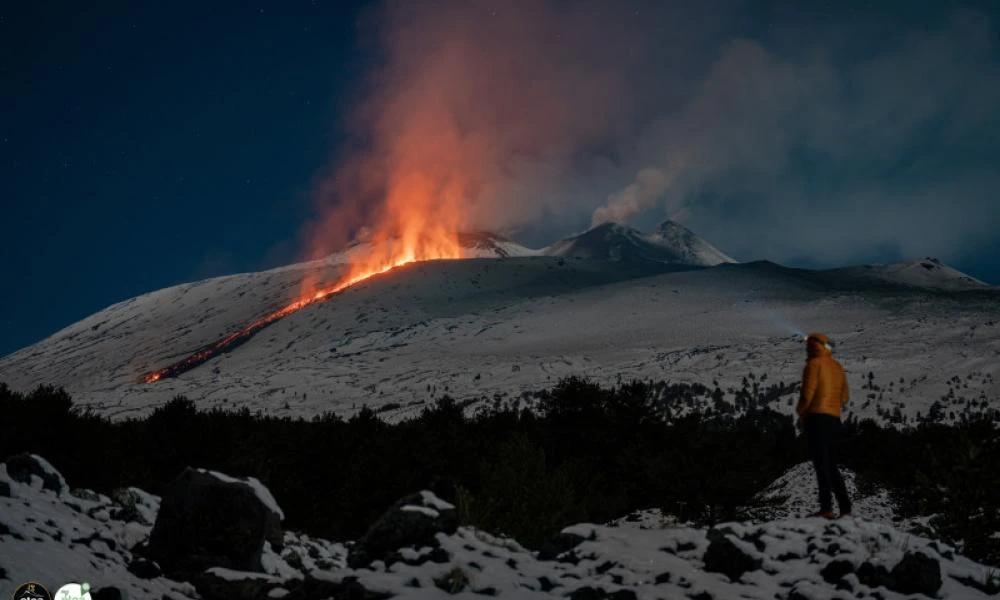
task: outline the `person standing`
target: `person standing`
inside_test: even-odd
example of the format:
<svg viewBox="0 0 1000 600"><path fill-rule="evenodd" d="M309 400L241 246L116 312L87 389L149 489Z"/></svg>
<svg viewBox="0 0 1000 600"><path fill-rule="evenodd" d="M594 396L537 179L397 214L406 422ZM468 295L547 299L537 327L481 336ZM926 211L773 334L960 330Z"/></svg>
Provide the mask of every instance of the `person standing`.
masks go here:
<svg viewBox="0 0 1000 600"><path fill-rule="evenodd" d="M820 510L812 516L834 519L831 496L836 496L841 517L850 516L852 508L843 478L837 466L835 444L840 435L841 423L841 410L848 402L849 392L845 374L842 365L832 356L832 348L829 338L821 333L812 333L806 337L807 362L803 375L800 397L796 410L799 418L799 425L804 428L810 454L816 473L819 492Z"/></svg>

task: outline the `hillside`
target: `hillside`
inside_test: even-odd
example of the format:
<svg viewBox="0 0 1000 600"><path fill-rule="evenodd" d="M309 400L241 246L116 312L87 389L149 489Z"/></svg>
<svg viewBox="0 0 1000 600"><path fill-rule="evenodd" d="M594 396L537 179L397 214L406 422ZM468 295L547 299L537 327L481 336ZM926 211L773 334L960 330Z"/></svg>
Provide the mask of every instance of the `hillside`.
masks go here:
<svg viewBox="0 0 1000 600"><path fill-rule="evenodd" d="M817 329L833 336L854 392L852 415L924 417L934 408L947 414L992 404L1000 394L1000 291L987 287L950 291L955 275L944 267L918 270L924 280L908 276L904 283L868 268L810 271L761 262L700 267L645 255L644 246L607 245L608 238L638 241L635 231L610 224L545 249L544 256L492 234L470 234L463 240L470 255L489 257L418 263L370 279L270 325L248 341L182 375L150 384L136 383L146 373L178 361L296 298L305 281L334 282L361 244L320 261L174 286L116 304L56 333L41 342L0 359L0 380L18 390L48 383L66 387L78 401L113 416L143 415L181 393L205 406L250 407L274 414L311 415L329 411L350 415L365 405L384 408L386 418L400 418L445 393L462 400L518 395L545 387L565 376L584 375L606 384L634 378L708 383L715 381L725 390L739 390L750 375L790 383L799 379L804 354L796 336ZM666 223L658 235L669 237L678 230Z"/></svg>
<svg viewBox="0 0 1000 600"><path fill-rule="evenodd" d="M614 223L604 223L578 235L572 236L559 241L543 250L545 255L579 258L592 258L615 261L648 261L695 267L707 267L736 262L716 248L679 224L668 220L661 224L657 230L650 234L644 234L629 227Z"/></svg>

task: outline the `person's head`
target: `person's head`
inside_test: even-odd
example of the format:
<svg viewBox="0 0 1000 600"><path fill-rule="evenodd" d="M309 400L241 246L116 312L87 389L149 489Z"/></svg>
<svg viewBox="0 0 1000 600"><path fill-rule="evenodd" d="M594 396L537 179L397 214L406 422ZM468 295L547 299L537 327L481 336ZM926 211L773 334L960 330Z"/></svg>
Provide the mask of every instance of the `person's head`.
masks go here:
<svg viewBox="0 0 1000 600"><path fill-rule="evenodd" d="M810 357L823 355L832 353L832 343L827 335L820 333L810 333L806 339L806 344L807 352Z"/></svg>

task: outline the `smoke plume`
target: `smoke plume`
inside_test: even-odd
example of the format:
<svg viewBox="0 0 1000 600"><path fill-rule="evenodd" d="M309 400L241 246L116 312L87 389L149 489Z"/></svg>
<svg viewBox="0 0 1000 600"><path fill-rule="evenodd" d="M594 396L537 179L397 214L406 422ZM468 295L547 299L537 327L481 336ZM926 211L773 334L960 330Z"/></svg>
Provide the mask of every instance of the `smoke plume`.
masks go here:
<svg viewBox="0 0 1000 600"><path fill-rule="evenodd" d="M397 234L408 223L457 230L480 229L517 234L528 243L544 241L610 220L646 227L680 211L688 215L690 226L733 256L826 264L871 257L933 253L947 259L973 250L993 235L990 223L1000 222L1000 206L992 199L1000 179L993 162L999 148L1000 65L988 15L955 9L938 23L902 25L884 15L779 13L762 10L759 3L626 2L538 0L498 2L445 0L437 2L385 2L359 28L377 57L359 94L358 109L349 116L353 138L317 191L323 215L311 238L313 255L338 249L362 226Z"/></svg>

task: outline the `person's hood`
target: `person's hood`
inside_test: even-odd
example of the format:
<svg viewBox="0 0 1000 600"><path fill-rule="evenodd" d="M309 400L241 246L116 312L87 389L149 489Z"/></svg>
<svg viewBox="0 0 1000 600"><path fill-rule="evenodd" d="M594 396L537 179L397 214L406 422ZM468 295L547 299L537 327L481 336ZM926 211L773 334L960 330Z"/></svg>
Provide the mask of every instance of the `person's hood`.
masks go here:
<svg viewBox="0 0 1000 600"><path fill-rule="evenodd" d="M832 348L829 337L821 333L811 333L807 338L807 352L809 358L832 356Z"/></svg>

